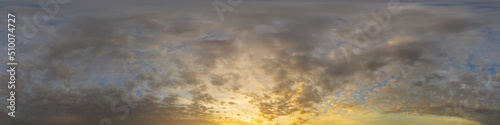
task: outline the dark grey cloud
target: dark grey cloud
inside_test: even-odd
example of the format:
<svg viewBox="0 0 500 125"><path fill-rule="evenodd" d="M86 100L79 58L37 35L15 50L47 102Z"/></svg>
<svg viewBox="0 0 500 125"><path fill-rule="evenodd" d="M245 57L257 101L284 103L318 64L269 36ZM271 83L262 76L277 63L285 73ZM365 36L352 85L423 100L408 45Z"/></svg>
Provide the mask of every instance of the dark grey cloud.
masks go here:
<svg viewBox="0 0 500 125"><path fill-rule="evenodd" d="M371 19L369 12L373 9L385 9L385 3L289 4L277 4L249 3L230 13L224 21L218 21L211 4L182 3L184 8L162 8L156 5L136 8L150 8L139 12L128 10L131 6L115 5L121 7L98 13L87 8L103 9L98 7L76 2L61 10L61 18L55 18L60 24L40 26L41 33L35 38L22 41L19 46L22 50L18 89L18 117L12 119L2 115L0 120L22 125L39 124L98 124L102 118L110 118L114 124L156 124L168 122L168 124L217 124L216 120L233 120L237 118L225 118L227 108L237 110L234 106L249 104L259 111L256 117L271 121L282 116L296 117L292 124L302 124L313 121L308 116L318 116L321 112L316 105L324 102L325 98L345 86L359 84L371 86L377 81L395 76L402 77L393 87L378 88L371 104L390 109L385 113L400 113L407 112L466 118L486 124L498 123L498 102L499 74L492 74L492 80L488 82L488 73L484 71L477 74L464 70L455 70L449 58L466 59L469 46L483 43L480 28L499 24L490 20L480 20L484 15L473 13L469 7L431 7L414 4L408 4L402 13L392 16L391 22L379 35L370 38L372 42L363 48L353 41L351 33L357 25ZM235 102L237 95L243 96L248 102ZM494 53L479 53L481 57L499 56ZM120 107L128 108L129 114L122 120L123 111ZM389 102L397 102L401 108L385 105ZM34 11L29 8L20 6L19 10ZM481 89L487 84L494 89ZM409 99L405 101L394 100L394 96L398 99ZM348 52L342 51L342 47L347 47ZM8 93L4 87L0 93ZM488 63L479 60L476 64ZM251 114L237 114L242 117ZM4 73L1 80L6 78Z"/></svg>

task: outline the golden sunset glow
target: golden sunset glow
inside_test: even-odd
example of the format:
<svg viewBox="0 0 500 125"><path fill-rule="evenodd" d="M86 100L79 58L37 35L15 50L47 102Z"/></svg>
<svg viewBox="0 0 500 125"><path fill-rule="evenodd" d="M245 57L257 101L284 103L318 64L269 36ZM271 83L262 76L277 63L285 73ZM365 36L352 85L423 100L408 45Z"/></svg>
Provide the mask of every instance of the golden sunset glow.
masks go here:
<svg viewBox="0 0 500 125"><path fill-rule="evenodd" d="M0 3L0 10L18 22L14 24L6 18L2 24L8 29L4 34L3 53L8 58L16 57L16 62L5 59L1 65L5 69L1 78L6 85L0 89L4 115L0 115L0 125L495 125L500 124L500 24L500 3L491 1L458 0L454 1L362 0L351 1L299 0L188 0L143 0L139 1L129 0L42 0L38 1L21 0ZM14 73L12 66L17 66Z"/></svg>

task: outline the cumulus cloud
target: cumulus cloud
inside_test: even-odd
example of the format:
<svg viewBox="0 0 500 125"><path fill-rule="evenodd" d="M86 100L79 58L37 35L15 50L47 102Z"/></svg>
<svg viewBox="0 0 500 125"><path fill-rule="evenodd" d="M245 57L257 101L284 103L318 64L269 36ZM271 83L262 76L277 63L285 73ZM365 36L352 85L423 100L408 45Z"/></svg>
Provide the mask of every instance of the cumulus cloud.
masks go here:
<svg viewBox="0 0 500 125"><path fill-rule="evenodd" d="M289 124L312 124L317 116L339 113L323 111L348 110L355 112L366 112L397 113L459 117L487 124L499 123L500 111L498 105L500 84L498 71L499 53L495 35L498 31L488 27L499 27L498 19L488 19L489 13L479 13L475 4L456 6L438 6L413 3L402 5L405 9L400 13L391 17L391 22L367 43L354 42L352 34L360 26L371 20L370 10L386 9L386 3L353 3L345 2L320 4L316 3L265 3L244 1L248 3L229 13L223 22L213 12L212 4L203 2L179 3L180 8L163 8L159 5L139 6L109 5L119 7L99 13L105 7L80 4L68 4L61 8L61 15L38 27L41 32L34 38L19 38L19 48L23 50L19 56L18 105L16 119L1 115L0 120L19 125L46 124L99 124L105 118L115 124L220 124L224 122L232 122L240 124L257 124L272 123L283 117L291 118ZM23 6L15 6L6 8L29 12L37 9ZM342 96L345 100L329 100L333 96ZM2 74L2 80L6 82L7 74ZM8 95L5 87L0 92ZM145 11L134 11L140 7ZM320 107L326 103L331 107ZM489 8L499 8L496 4Z"/></svg>

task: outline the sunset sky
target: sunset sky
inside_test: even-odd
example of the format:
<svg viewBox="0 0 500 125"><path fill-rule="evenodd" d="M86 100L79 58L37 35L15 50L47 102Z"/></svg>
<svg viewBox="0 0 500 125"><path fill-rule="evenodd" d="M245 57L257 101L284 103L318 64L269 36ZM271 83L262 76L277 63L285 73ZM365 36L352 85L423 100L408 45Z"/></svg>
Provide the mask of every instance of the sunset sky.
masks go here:
<svg viewBox="0 0 500 125"><path fill-rule="evenodd" d="M100 0L2 0L0 4L1 20L1 34L6 34L6 12L16 13L18 71L16 87L16 118L8 116L8 94L7 83L9 74L5 71L7 59L2 58L2 68L0 93L0 103L4 108L0 118L0 125L276 125L499 125L500 119L500 2L468 0L443 0L438 2L411 0L356 0L352 1L304 0L166 0L124 1ZM2 42L0 49L2 57L7 55L7 42ZM7 35L0 35L3 41L7 40Z"/></svg>

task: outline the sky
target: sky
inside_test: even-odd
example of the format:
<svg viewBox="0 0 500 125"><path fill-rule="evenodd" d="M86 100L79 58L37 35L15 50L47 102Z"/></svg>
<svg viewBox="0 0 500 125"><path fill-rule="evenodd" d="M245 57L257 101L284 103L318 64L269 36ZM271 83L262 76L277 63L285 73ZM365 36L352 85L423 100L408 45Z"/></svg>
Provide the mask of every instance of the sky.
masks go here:
<svg viewBox="0 0 500 125"><path fill-rule="evenodd" d="M16 14L16 55L18 62L16 80L16 118L8 116L7 100L10 90L6 87L10 75L6 72L8 59L2 57L0 81L4 81L0 91L0 104L4 108L0 118L0 125L278 125L492 125L500 123L500 28L500 2L492 1L452 0L430 1L406 0L374 0L337 1L317 0L308 1L290 0L195 0L191 1L169 0L122 1L102 0L1 0L0 10L4 15L8 12ZM3 57L7 57L7 42L1 42L0 51ZM7 19L2 15L1 28L6 29ZM7 39L7 35L0 35L0 39ZM0 30L1 34L7 34L7 30Z"/></svg>

